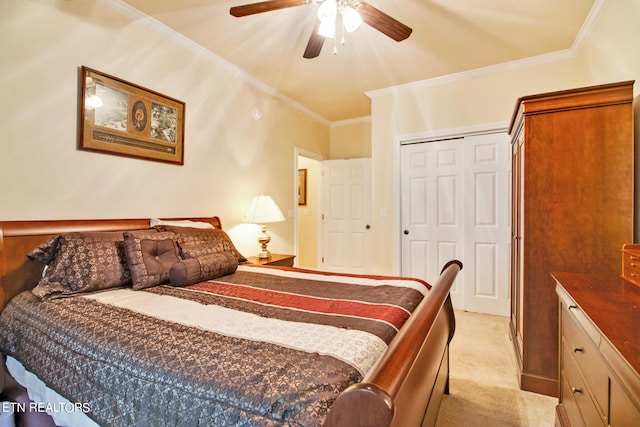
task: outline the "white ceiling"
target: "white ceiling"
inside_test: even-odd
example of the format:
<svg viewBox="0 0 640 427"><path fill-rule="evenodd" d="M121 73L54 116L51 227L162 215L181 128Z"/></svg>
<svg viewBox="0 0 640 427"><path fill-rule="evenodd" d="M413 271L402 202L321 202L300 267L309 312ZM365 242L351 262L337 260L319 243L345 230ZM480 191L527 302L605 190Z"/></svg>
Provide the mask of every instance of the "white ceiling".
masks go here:
<svg viewBox="0 0 640 427"><path fill-rule="evenodd" d="M337 46L337 54L333 55L333 40L327 40L319 57L305 60L302 56L316 19L317 3L238 18L229 15L229 7L255 2L242 0L126 0L124 2L179 33L330 122L370 115L370 101L366 92L476 69L570 49L596 0L369 0L368 3L412 28L413 32L407 40L396 42L366 25L347 35L346 44Z"/></svg>

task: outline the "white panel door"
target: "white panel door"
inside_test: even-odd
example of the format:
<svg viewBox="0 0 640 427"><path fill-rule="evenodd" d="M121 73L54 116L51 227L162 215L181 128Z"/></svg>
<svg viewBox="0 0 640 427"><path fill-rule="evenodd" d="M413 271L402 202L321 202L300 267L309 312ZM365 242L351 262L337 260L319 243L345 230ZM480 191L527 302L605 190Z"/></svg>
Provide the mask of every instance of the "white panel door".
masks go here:
<svg viewBox="0 0 640 427"><path fill-rule="evenodd" d="M449 141L437 141L437 142L406 145L402 146L401 160L402 164L402 222L403 226L402 247L402 272L404 276L418 277L428 281L432 280L438 276L440 268L450 259L462 259L463 253L462 243L460 238L463 228L464 209L463 200L463 178L460 172L464 166L462 147L460 143ZM464 279L459 274L451 293L456 306L462 305L464 295L462 289Z"/></svg>
<svg viewBox="0 0 640 427"><path fill-rule="evenodd" d="M364 159L336 160L322 161L321 191L322 196L321 234L322 235L320 269L339 272L370 274L371 246L370 241L371 203L371 161L368 157Z"/></svg>
<svg viewBox="0 0 640 427"><path fill-rule="evenodd" d="M401 149L402 219L402 274L433 280L445 262L454 258L459 259L465 264L452 289L452 297L455 307L471 311L508 316L509 310L509 181L509 140L507 134L488 134L433 142L403 145Z"/></svg>
<svg viewBox="0 0 640 427"><path fill-rule="evenodd" d="M466 196L464 248L464 266L466 270L465 309L476 312L508 316L510 311L509 299L510 237L510 143L507 134L489 134L465 138L465 180Z"/></svg>

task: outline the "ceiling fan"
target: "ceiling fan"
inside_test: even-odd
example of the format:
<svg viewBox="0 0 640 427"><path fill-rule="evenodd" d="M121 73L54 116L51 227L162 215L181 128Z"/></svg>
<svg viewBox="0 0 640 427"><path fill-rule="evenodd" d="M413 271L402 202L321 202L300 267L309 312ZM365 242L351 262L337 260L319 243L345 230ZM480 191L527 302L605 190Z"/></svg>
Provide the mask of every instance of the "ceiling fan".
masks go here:
<svg viewBox="0 0 640 427"><path fill-rule="evenodd" d="M318 12L318 18L303 55L304 58L314 58L319 55L326 38L335 38L337 23L339 18L343 29L349 32L353 31L363 22L398 42L408 38L413 30L409 27L363 1L357 0L271 0L248 4L230 8L230 15L240 17L277 10L305 5L315 2L321 3Z"/></svg>

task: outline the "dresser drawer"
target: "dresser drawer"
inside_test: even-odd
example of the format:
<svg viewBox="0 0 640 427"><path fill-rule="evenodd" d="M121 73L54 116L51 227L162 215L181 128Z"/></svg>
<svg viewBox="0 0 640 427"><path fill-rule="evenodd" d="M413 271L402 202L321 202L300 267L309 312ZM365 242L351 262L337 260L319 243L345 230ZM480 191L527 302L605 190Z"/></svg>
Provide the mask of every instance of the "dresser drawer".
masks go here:
<svg viewBox="0 0 640 427"><path fill-rule="evenodd" d="M566 389L563 389L562 399L562 403L567 407L566 403L571 402L567 409L569 409L573 400L579 410L582 419L587 426L605 426L607 417L598 409L597 405L592 398L589 389L583 380L580 370L570 354L565 341L563 349L562 374L566 383Z"/></svg>
<svg viewBox="0 0 640 427"><path fill-rule="evenodd" d="M623 246L622 257L622 277L626 280L636 285L640 285L640 245L636 244L626 244Z"/></svg>
<svg viewBox="0 0 640 427"><path fill-rule="evenodd" d="M560 380L561 382L561 397L562 395L561 403L565 410L568 417L571 421L571 427L586 427L583 420L577 403L570 386L566 378L566 375L563 373Z"/></svg>
<svg viewBox="0 0 640 427"><path fill-rule="evenodd" d="M563 342L565 343L564 352L564 363L570 359L574 361L581 374L592 393L601 412L606 416L608 408L609 371L601 356L597 346L581 326L573 313L575 311L577 315L581 314L578 308L569 310L563 303L563 307L562 318L563 316L562 328Z"/></svg>
<svg viewBox="0 0 640 427"><path fill-rule="evenodd" d="M629 394L625 391L618 381L612 378L611 381L611 398L610 425L613 427L636 427L640 425L640 410L634 401L630 398Z"/></svg>

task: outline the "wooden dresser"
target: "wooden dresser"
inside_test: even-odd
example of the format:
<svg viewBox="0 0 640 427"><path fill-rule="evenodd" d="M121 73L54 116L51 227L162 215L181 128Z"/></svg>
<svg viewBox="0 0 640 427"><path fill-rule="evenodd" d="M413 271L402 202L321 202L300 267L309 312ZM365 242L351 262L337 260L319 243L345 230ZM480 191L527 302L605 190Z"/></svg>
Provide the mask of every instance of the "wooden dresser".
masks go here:
<svg viewBox="0 0 640 427"><path fill-rule="evenodd" d="M557 358L558 352L558 302L554 291L555 283L549 274L553 271L569 271L591 273L620 274L620 251L624 243L633 241L634 148L633 143L633 81L523 97L518 102L509 128L512 139L512 184L511 331L519 367L520 388L557 397L559 388Z"/></svg>
<svg viewBox="0 0 640 427"><path fill-rule="evenodd" d="M559 319L560 343L560 378L561 384L559 402L556 412L556 424L560 426L600 426L625 427L640 426L640 287L622 279L618 276L594 275L575 273L552 273L557 283L556 289L560 303Z"/></svg>

